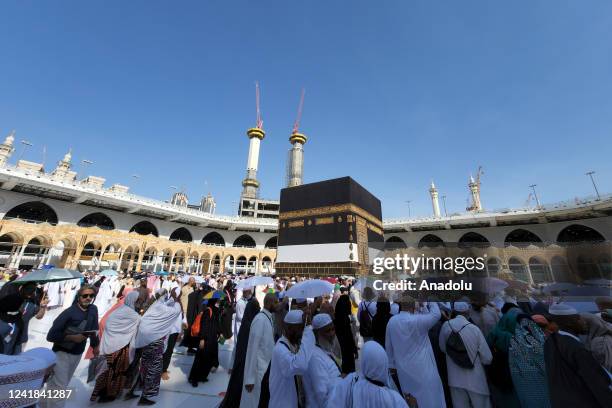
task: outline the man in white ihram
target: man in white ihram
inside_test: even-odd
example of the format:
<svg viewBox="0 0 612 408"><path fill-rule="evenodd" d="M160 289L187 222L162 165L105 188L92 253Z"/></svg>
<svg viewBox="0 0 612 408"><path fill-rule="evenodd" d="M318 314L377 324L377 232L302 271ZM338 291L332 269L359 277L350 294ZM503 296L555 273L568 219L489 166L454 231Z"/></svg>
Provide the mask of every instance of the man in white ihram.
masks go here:
<svg viewBox="0 0 612 408"><path fill-rule="evenodd" d="M272 293L267 293L263 300L264 308L256 315L251 324L245 361L244 375L243 379L244 389L241 394L240 407L244 408L253 407L258 407L261 391L262 380L267 370L271 360L274 347L274 334L272 313L276 305L276 295Z"/></svg>
<svg viewBox="0 0 612 408"><path fill-rule="evenodd" d="M389 360L389 368L397 373L403 394L412 394L416 399L419 407L434 408L446 408L443 388L428 334L429 329L437 323L441 316L440 310L436 302L429 302L419 313L415 313L415 300L405 295L400 301L401 312L390 319L386 331L386 350Z"/></svg>
<svg viewBox="0 0 612 408"><path fill-rule="evenodd" d="M439 340L440 349L446 353L446 343L452 332L458 332L464 345L470 360L473 364L474 368L464 368L455 363L453 359L447 354L446 359L451 396L454 406L458 407L491 408L486 375L483 365L491 364L492 354L482 332L476 325L469 322L466 317L470 314L470 305L464 302L455 302L454 309L457 316L449 321L445 322L441 328Z"/></svg>
<svg viewBox="0 0 612 408"><path fill-rule="evenodd" d="M316 344L312 352L308 366L307 374L303 378L306 397L306 408L323 408L335 384L341 377L341 360L334 354L333 350L336 339L334 325L331 316L325 313L319 313L312 319L312 326L316 340Z"/></svg>
<svg viewBox="0 0 612 408"><path fill-rule="evenodd" d="M301 377L307 373L310 356L314 347L314 340L312 330L304 331L303 311L299 310L291 310L286 315L284 319L285 326L284 335L279 339L274 348L271 364L269 385L270 395L269 408L297 408L304 405L304 391Z"/></svg>

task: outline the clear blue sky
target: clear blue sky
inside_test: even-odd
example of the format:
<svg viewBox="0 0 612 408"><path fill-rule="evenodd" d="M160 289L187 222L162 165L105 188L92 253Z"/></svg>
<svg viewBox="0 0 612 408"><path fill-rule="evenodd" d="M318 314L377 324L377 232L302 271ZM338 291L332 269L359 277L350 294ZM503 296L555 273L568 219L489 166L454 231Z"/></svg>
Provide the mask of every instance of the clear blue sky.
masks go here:
<svg viewBox="0 0 612 408"><path fill-rule="evenodd" d="M48 169L72 146L76 163L84 159L95 161L87 173L106 177L108 185L117 182L129 185L135 193L167 200L171 185L184 186L192 202L210 190L218 200L218 213L230 213L238 198L245 173L248 140L244 131L255 124L254 81L261 83L264 126L267 134L261 148L259 176L262 197L277 198L284 181L288 141L302 85L307 89L301 129L309 138L305 148L305 182L350 175L382 200L384 218L408 215L405 200L412 200L412 216L432 213L427 188L432 177L454 212L466 207L468 173L483 165L482 198L485 208L522 207L529 193L528 185L535 183L544 203L594 194L585 171L593 169L601 192L612 192L612 1L597 1L335 1L52 1L0 1L0 134L17 129L17 140L26 139L34 143L23 158L40 162L46 144ZM142 176L136 183L131 174Z"/></svg>

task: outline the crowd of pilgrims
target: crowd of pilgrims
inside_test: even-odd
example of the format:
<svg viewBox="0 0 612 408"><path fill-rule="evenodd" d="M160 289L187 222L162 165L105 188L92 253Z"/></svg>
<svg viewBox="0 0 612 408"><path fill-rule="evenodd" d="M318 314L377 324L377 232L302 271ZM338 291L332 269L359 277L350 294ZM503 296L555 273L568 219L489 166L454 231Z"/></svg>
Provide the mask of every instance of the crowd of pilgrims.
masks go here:
<svg viewBox="0 0 612 408"><path fill-rule="evenodd" d="M171 274L166 277L152 275L104 277L90 271L81 279L46 284L4 285L0 293L0 353L18 356L28 338L28 325L31 318L42 318L47 308L64 307L46 336L53 345L54 363L46 381L46 390L66 390L82 357L90 360L89 378L94 383L90 399L99 403L122 399L138 398L138 405L153 405L162 381L170 378L169 366L175 346L181 346L194 356L187 380L195 388L218 369L220 344L233 337L234 345L229 370L213 375L229 375L228 385L220 407L334 407L456 407L543 407L612 407L612 297L596 298L597 313L578 313L572 305L549 298L532 299L529 294L511 290L491 295L479 294L452 302L423 301L403 292L391 301L367 287L359 292L351 278L334 278L334 292L312 299L289 299L283 293L300 279L276 278L272 286L236 288L241 278L229 275L197 277ZM59 399L45 399L41 406L62 407L66 401Z"/></svg>

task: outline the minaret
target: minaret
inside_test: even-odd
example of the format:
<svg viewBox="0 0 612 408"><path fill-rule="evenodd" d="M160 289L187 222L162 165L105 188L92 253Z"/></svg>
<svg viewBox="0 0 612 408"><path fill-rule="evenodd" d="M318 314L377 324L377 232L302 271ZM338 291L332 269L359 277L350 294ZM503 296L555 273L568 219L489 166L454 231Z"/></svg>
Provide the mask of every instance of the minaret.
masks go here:
<svg viewBox="0 0 612 408"><path fill-rule="evenodd" d="M4 166L8 161L14 150L14 147L13 147L15 131L13 130L6 138L3 144L0 144L0 166Z"/></svg>
<svg viewBox="0 0 612 408"><path fill-rule="evenodd" d="M265 133L263 130L263 123L261 116L259 105L259 86L256 82L256 104L257 116L256 127L247 130L247 135L250 141L247 163L246 176L242 183L243 189L241 197L252 198L257 198L258 196L259 183L256 176L258 165L260 142L265 137Z"/></svg>
<svg viewBox="0 0 612 408"><path fill-rule="evenodd" d="M301 97L298 109L297 117L293 129L292 133L289 139L292 145L292 147L289 152L289 159L287 165L287 187L292 187L301 185L303 181L303 145L306 143L307 139L306 135L299 133L299 127L303 106L305 90L302 89Z"/></svg>
<svg viewBox="0 0 612 408"><path fill-rule="evenodd" d="M433 212L433 214L435 218L440 218L440 211L438 199L438 192L434 184L433 179L429 190L432 202Z"/></svg>
<svg viewBox="0 0 612 408"><path fill-rule="evenodd" d="M471 174L470 176L468 186L470 190L472 202L471 208L467 209L475 212L479 212L482 211L480 196L480 183L474 180Z"/></svg>
<svg viewBox="0 0 612 408"><path fill-rule="evenodd" d="M57 166L52 174L54 178L64 180L68 179L70 174L72 154L71 153L71 149L68 150L70 151L66 153L63 160L59 161Z"/></svg>

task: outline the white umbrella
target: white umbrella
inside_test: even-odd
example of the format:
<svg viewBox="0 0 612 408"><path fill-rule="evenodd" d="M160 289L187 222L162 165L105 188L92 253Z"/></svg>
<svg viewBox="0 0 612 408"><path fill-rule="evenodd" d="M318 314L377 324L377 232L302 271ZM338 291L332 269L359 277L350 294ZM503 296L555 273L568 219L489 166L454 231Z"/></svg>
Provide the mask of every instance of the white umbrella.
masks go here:
<svg viewBox="0 0 612 408"><path fill-rule="evenodd" d="M271 277L258 276L254 276L241 281L237 285L237 289L243 289L248 288L256 286L263 286L272 285L274 281Z"/></svg>
<svg viewBox="0 0 612 408"><path fill-rule="evenodd" d="M298 299L309 298L313 298L321 296L332 293L334 288L333 284L329 282L324 280L317 279L315 280L309 280L298 283L286 291L285 296L291 298Z"/></svg>

